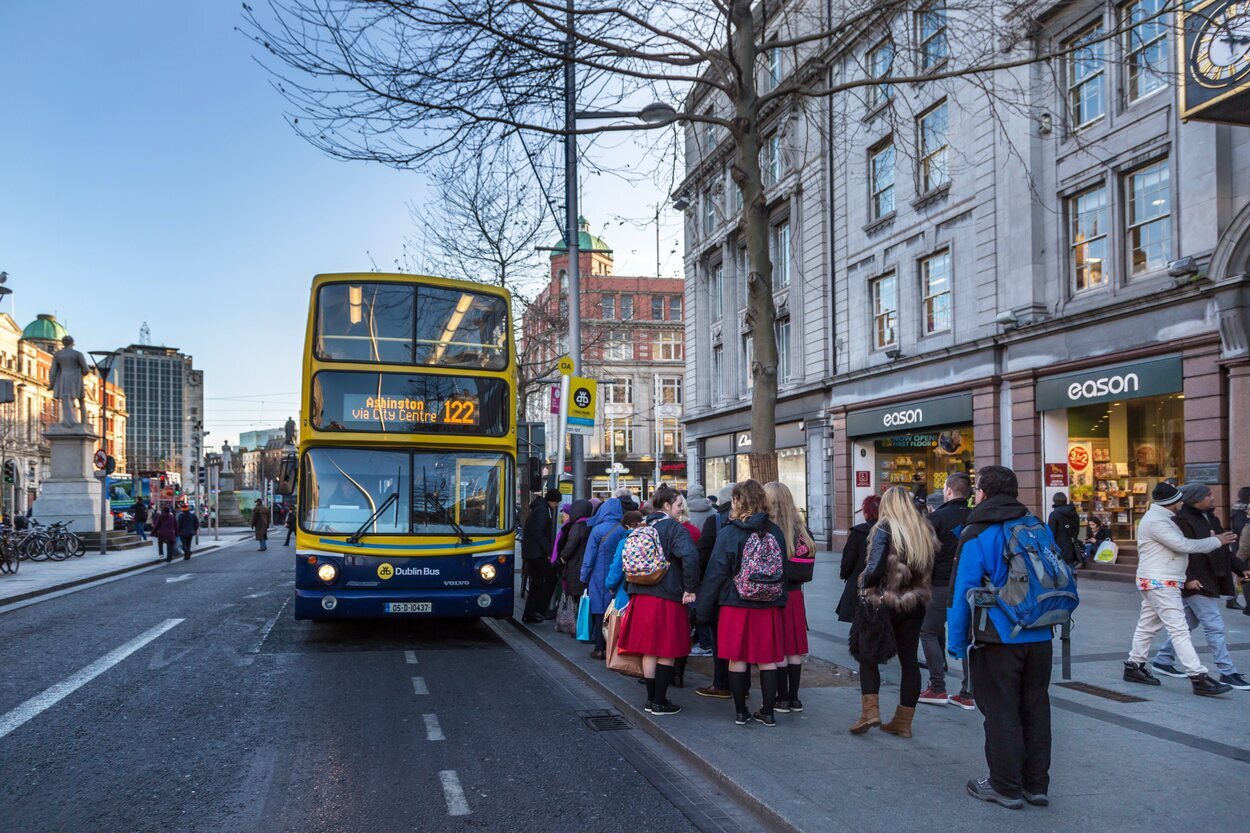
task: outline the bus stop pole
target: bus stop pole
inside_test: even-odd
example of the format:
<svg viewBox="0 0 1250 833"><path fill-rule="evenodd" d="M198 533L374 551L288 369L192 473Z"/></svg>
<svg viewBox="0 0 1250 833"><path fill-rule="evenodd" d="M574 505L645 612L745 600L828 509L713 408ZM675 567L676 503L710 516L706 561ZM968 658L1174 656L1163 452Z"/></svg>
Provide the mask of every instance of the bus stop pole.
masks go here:
<svg viewBox="0 0 1250 833"><path fill-rule="evenodd" d="M555 479L555 486L557 490L564 475L564 466L566 453L567 435L567 408L570 380L569 375L562 375L560 382L560 409L558 417L558 440ZM576 485L575 485L574 497L576 496Z"/></svg>

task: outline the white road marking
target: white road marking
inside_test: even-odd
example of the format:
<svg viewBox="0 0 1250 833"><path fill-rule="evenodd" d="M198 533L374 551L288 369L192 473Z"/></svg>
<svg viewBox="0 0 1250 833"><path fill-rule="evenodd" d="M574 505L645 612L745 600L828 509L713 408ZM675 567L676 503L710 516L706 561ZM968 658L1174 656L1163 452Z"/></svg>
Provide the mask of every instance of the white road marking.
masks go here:
<svg viewBox="0 0 1250 833"><path fill-rule="evenodd" d="M246 595L245 598L253 599L262 597L268 595L271 591L262 591L255 593Z"/></svg>
<svg viewBox="0 0 1250 833"><path fill-rule="evenodd" d="M428 695L428 689L425 681L423 677L414 676L412 679L412 683L415 695Z"/></svg>
<svg viewBox="0 0 1250 833"><path fill-rule="evenodd" d="M0 717L0 739L128 657L185 620L179 618L166 620L100 658L64 680L54 685Z"/></svg>
<svg viewBox="0 0 1250 833"><path fill-rule="evenodd" d="M183 581L192 578L195 574L184 574L174 577L166 578L166 583L175 583Z"/></svg>
<svg viewBox="0 0 1250 833"><path fill-rule="evenodd" d="M273 618L264 627L259 642L247 653L254 654L258 653L263 646L273 628L285 609L290 600L288 596Z"/></svg>
<svg viewBox="0 0 1250 833"><path fill-rule="evenodd" d="M410 650L405 650L405 659L407 664L418 664L418 660L416 656L414 651Z"/></svg>
<svg viewBox="0 0 1250 833"><path fill-rule="evenodd" d="M427 734L427 740L432 741L443 741L445 738L436 714L425 714L423 717Z"/></svg>
<svg viewBox="0 0 1250 833"><path fill-rule="evenodd" d="M471 812L455 771L451 770L440 771L439 776L443 789L449 815L454 816L460 816L467 815Z"/></svg>

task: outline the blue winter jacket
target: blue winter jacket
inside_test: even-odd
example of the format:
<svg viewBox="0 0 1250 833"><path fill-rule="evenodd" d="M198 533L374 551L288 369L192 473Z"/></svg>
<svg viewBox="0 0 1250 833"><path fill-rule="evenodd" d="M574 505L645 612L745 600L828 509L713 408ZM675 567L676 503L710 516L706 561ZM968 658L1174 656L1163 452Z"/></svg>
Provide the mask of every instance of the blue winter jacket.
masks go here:
<svg viewBox="0 0 1250 833"><path fill-rule="evenodd" d="M629 603L629 595L626 589L626 583L623 568L623 551L625 543L625 533L617 541L612 562L606 580L606 587L609 592L615 594L615 608L619 611L624 611ZM628 530L621 529L627 534Z"/></svg>
<svg viewBox="0 0 1250 833"><path fill-rule="evenodd" d="M606 586L606 579L613 551L605 546L607 538L616 530L622 529L621 522L623 512L620 500L616 498L610 498L599 506L592 517L585 522L590 530L580 574L581 581L587 585L589 594L592 614L602 614L606 611L609 601L609 596Z"/></svg>
<svg viewBox="0 0 1250 833"><path fill-rule="evenodd" d="M948 652L957 659L963 659L972 642L1018 644L1049 641L1053 636L1050 628L1022 629L1016 637L1011 636L1014 625L1004 613L996 608L978 609L976 619L968 598L969 590L985 586L985 578L994 587L1004 587L1008 573L1008 563L1005 556L1006 540L1002 523L1028 515L1028 509L1014 497L996 495L977 505L969 514L956 551L954 563L954 577L946 626ZM980 610L988 610L988 621L980 621Z"/></svg>

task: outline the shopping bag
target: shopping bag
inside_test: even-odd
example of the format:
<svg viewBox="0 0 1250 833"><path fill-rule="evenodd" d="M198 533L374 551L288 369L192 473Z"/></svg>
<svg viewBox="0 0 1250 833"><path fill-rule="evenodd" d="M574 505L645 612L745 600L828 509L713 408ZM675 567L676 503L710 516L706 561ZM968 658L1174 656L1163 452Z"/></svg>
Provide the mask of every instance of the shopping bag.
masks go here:
<svg viewBox="0 0 1250 833"><path fill-rule="evenodd" d="M591 631L591 624L590 601L587 593L583 593L578 605L576 632L576 640L583 642L591 642L593 638Z"/></svg>
<svg viewBox="0 0 1250 833"><path fill-rule="evenodd" d="M1118 553L1118 546L1113 540L1105 540L1099 546L1094 555L1094 561L1098 563L1109 564L1115 564Z"/></svg>
<svg viewBox="0 0 1250 833"><path fill-rule="evenodd" d="M576 608L571 597L567 595L562 595L557 609L556 626L556 631L560 633L573 634L576 628Z"/></svg>
<svg viewBox="0 0 1250 833"><path fill-rule="evenodd" d="M642 677L641 655L635 654L620 654L619 649L619 641L622 627L624 623L624 617L628 615L628 608L623 612L617 610L612 605L605 614L604 623L604 629L606 644L605 662L608 669L631 677Z"/></svg>

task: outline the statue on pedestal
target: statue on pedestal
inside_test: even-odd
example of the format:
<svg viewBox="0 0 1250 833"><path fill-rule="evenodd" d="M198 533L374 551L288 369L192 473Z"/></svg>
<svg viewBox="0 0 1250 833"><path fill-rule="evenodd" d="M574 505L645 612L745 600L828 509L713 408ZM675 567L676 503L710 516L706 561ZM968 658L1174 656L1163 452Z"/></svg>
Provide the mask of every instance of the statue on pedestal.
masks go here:
<svg viewBox="0 0 1250 833"><path fill-rule="evenodd" d="M74 339L67 335L63 340L64 347L53 355L50 382L54 397L60 404L60 425L67 428L87 424L86 402L84 388L84 377L91 371L84 355L73 348ZM76 420L73 405L74 399L78 400L79 411Z"/></svg>
<svg viewBox="0 0 1250 833"><path fill-rule="evenodd" d="M222 466L221 471L224 473L232 473L232 454L228 441L224 441L222 448Z"/></svg>
<svg viewBox="0 0 1250 833"><path fill-rule="evenodd" d="M284 441L286 445L293 445L295 441L296 424L293 418L289 417L284 426L284 433L285 437Z"/></svg>

